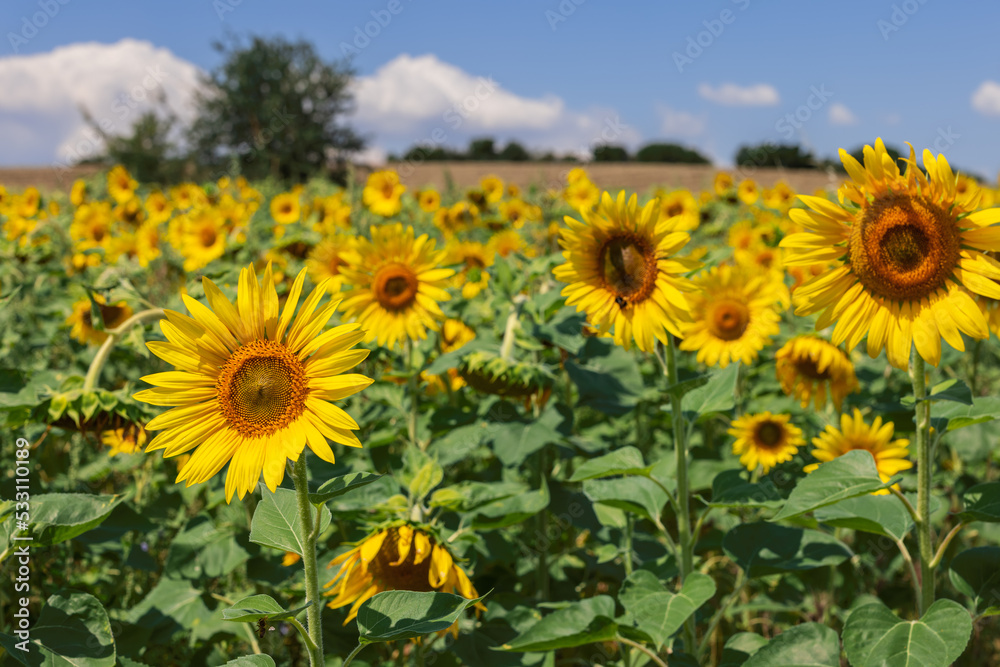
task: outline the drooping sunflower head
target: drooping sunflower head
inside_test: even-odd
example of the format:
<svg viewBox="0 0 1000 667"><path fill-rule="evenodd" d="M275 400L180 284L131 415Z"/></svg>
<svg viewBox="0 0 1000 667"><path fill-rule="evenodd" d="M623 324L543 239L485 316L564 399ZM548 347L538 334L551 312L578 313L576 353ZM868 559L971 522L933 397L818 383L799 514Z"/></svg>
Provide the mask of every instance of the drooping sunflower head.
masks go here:
<svg viewBox="0 0 1000 667"><path fill-rule="evenodd" d="M779 331L779 315L776 308L780 305L784 285L769 275L728 265L720 265L695 276L694 282L701 290L688 295L693 321L685 325L680 349L697 352L697 361L712 366L726 367L732 361L753 362L761 351Z"/></svg>
<svg viewBox="0 0 1000 667"><path fill-rule="evenodd" d="M404 590L422 592L437 591L461 595L469 600L480 597L464 570L455 560L448 548L436 538L432 531L422 526L404 523L376 530L352 549L333 559L327 567L340 566L335 575L324 587L331 589L323 594L336 597L327 604L334 609L351 605L344 626L355 618L362 603L376 594L387 590ZM483 605L477 603L478 608L485 610Z"/></svg>
<svg viewBox="0 0 1000 667"><path fill-rule="evenodd" d="M98 331L95 327L92 317L92 305L90 299L83 299L74 303L70 314L64 323L71 326L70 336L83 344L100 344L104 342L108 335L105 331ZM118 327L133 315L133 311L124 300L119 301L114 304L107 304L103 296L96 294L92 296L100 312L105 329L113 329Z"/></svg>
<svg viewBox="0 0 1000 667"><path fill-rule="evenodd" d="M681 218L661 219L659 201L654 199L639 210L636 194L627 199L623 191L614 199L605 191L595 212L581 212L582 222L568 216L564 219L568 226L560 230L560 242L566 262L554 269L555 278L568 284L562 291L567 304L587 313L589 322L603 333L613 330L615 343L629 348L633 341L642 351L652 351L656 341L669 342L668 332L680 336L682 324L690 320L689 307L683 293L697 289L683 274L698 268L701 263L673 256L691 239L686 232L676 231L673 225Z"/></svg>
<svg viewBox="0 0 1000 667"><path fill-rule="evenodd" d="M113 457L119 454L132 454L140 451L145 443L147 438L145 430L137 424L131 424L125 427L105 431L101 433L101 442L109 448L108 456Z"/></svg>
<svg viewBox="0 0 1000 667"><path fill-rule="evenodd" d="M837 345L846 341L851 350L867 335L867 349L874 359L884 348L892 365L906 370L912 345L924 360L936 365L940 362L942 337L957 350L965 350L961 333L977 338L988 337L987 319L973 298L974 294L1000 299L1000 264L984 253L1000 249L1000 218L1000 208L973 212L980 195L974 184L960 195L956 188L956 177L944 156L924 151L923 160L926 173L918 167L912 146L904 174L880 141L864 148L865 166L841 149L841 157L852 180L840 188L841 206L815 196L799 195L809 209L793 209L789 215L808 231L784 237L780 246L789 249L784 261L788 267L830 261L834 269L804 283L795 290L796 314L803 315L823 311L816 323L817 330L836 323L831 341Z"/></svg>
<svg viewBox="0 0 1000 667"><path fill-rule="evenodd" d="M177 482L186 481L188 486L208 480L229 463L224 492L228 503L237 492L240 498L253 490L262 474L265 483L273 492L283 479L286 462L298 460L306 444L319 457L333 464L335 458L327 440L354 447L362 446L353 431L360 427L345 411L331 403L360 391L372 382L367 376L343 373L367 358L368 350L350 349L365 336L354 323L323 331L339 302L320 303L330 284L321 284L305 299L296 315L306 271L300 271L280 312L270 264L259 281L251 265L241 271L235 305L206 277L203 284L209 307L185 294L183 298L191 316L168 310L160 324L167 342L148 342L150 351L179 369L141 378L155 387L136 393L136 400L173 408L151 420L145 429L162 431L148 445L147 451L164 450L166 458L196 450L178 474Z"/></svg>
<svg viewBox="0 0 1000 667"><path fill-rule="evenodd" d="M436 332L443 314L437 302L451 299L445 288L455 270L439 267L443 262L445 250L435 250L435 243L426 234L416 238L412 227L395 224L371 227L371 239L359 238L347 264L340 269L345 281L353 287L345 293L344 317L358 321L368 332L366 341L376 340L378 344L391 347L406 340L425 339L427 328Z"/></svg>
<svg viewBox="0 0 1000 667"><path fill-rule="evenodd" d="M736 438L733 447L733 454L740 456L740 462L751 472L761 467L764 474L768 473L773 466L790 460L805 443L801 429L789 423L791 416L787 414L774 415L770 411L757 414L747 414L733 421L728 432Z"/></svg>
<svg viewBox="0 0 1000 667"><path fill-rule="evenodd" d="M871 425L866 424L860 411L855 409L852 416L844 414L840 418L841 428L830 425L816 438L811 441L814 447L811 453L819 462L828 462L850 451L859 449L869 451L874 457L880 478L885 483L898 473L913 467L913 463L907 458L909 453L909 441L905 439L892 440L894 425L890 422L883 424L881 417L876 417ZM805 467L804 471L808 473L815 471L820 464L816 463ZM887 488L873 493L877 495L885 495L889 493Z"/></svg>
<svg viewBox="0 0 1000 667"><path fill-rule="evenodd" d="M851 360L840 348L814 336L797 336L786 343L776 354L776 372L783 391L788 395L800 400L803 409L813 402L818 411L825 407L828 393L838 411L847 395L860 389Z"/></svg>

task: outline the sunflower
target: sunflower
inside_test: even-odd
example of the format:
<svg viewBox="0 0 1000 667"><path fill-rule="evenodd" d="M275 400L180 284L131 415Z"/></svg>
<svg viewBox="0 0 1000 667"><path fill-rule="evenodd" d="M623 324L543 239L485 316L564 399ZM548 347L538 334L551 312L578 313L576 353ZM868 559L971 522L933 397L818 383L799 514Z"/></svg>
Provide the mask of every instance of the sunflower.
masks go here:
<svg viewBox="0 0 1000 667"><path fill-rule="evenodd" d="M270 203L270 213L275 222L281 225L287 225L297 222L301 216L301 206L298 194L284 192L273 197Z"/></svg>
<svg viewBox="0 0 1000 667"><path fill-rule="evenodd" d="M735 187L734 180L731 174L727 172L716 172L713 183L713 188L716 195L721 198L731 196Z"/></svg>
<svg viewBox="0 0 1000 667"><path fill-rule="evenodd" d="M461 268L452 280L453 286L461 289L462 297L468 300L475 298L488 285L489 275L487 268L494 264L495 254L494 249L478 242L460 242L452 240L446 246L447 253L444 264L460 264Z"/></svg>
<svg viewBox="0 0 1000 667"><path fill-rule="evenodd" d="M102 443L110 448L108 456L113 457L119 454L130 454L139 452L146 441L147 437L145 430L140 426L136 425L132 425L126 428L119 428L101 432L101 439Z"/></svg>
<svg viewBox="0 0 1000 667"><path fill-rule="evenodd" d="M753 179L743 179L740 183L737 189L737 196L739 200L745 204L750 205L754 204L759 199L759 188Z"/></svg>
<svg viewBox="0 0 1000 667"><path fill-rule="evenodd" d="M183 270L190 272L204 267L225 253L227 237L227 233L222 220L217 211L211 210L196 210L177 218L177 246L180 253L184 258Z"/></svg>
<svg viewBox="0 0 1000 667"><path fill-rule="evenodd" d="M344 626L355 618L362 603L378 593L390 590L402 590L422 592L436 591L457 594L469 599L479 598L478 594L462 567L456 563L452 553L429 530L406 523L377 530L352 549L334 558L327 567L340 566L335 576L324 586L331 589L324 594L335 598L328 603L329 608L337 609L351 604ZM477 608L486 610L482 603L477 603Z"/></svg>
<svg viewBox="0 0 1000 667"><path fill-rule="evenodd" d="M476 335L474 331L463 322L457 319L447 319L443 324L440 334L441 347L442 353L447 353L457 349L474 339Z"/></svg>
<svg viewBox="0 0 1000 667"><path fill-rule="evenodd" d="M776 307L780 302L784 285L776 282L770 276L727 265L720 265L700 274L693 280L701 291L688 296L693 322L685 326L680 349L697 352L697 362L724 368L732 361L753 362L771 337L779 333L779 316Z"/></svg>
<svg viewBox="0 0 1000 667"><path fill-rule="evenodd" d="M526 249L525 241L517 231L513 229L508 229L495 234L489 239L488 246L498 255L502 257L507 257L514 253L518 253L524 251L529 254L531 249Z"/></svg>
<svg viewBox="0 0 1000 667"><path fill-rule="evenodd" d="M344 294L344 318L356 320L368 330L365 340L391 347L399 342L426 338L426 328L436 331L443 314L437 302L451 299L445 288L454 270L440 267L445 255L445 250L434 250L435 242L425 234L416 239L412 227L396 223L370 228L371 239L359 238L346 266L340 268L345 281L353 287Z"/></svg>
<svg viewBox="0 0 1000 667"><path fill-rule="evenodd" d="M346 263L345 254L350 252L354 243L354 237L340 232L336 232L321 242L311 250L306 261L306 266L313 281L317 283L327 279L331 280L331 291L339 291L344 278L340 272L342 266Z"/></svg>
<svg viewBox="0 0 1000 667"><path fill-rule="evenodd" d="M839 412L845 396L860 389L853 365L848 357L840 348L814 336L797 336L786 343L776 354L776 373L784 393L801 401L801 406L806 409L812 399L817 410L825 408L828 392Z"/></svg>
<svg viewBox="0 0 1000 667"><path fill-rule="evenodd" d="M399 176L394 170L374 171L368 178L362 194L364 205L376 214L385 217L396 215L401 209L401 197L407 188L399 183Z"/></svg>
<svg viewBox="0 0 1000 667"><path fill-rule="evenodd" d="M700 224L700 215L699 204L689 190L678 190L660 195L661 216L668 219L683 215L682 221L675 224L676 231L694 231Z"/></svg>
<svg viewBox="0 0 1000 667"><path fill-rule="evenodd" d="M791 416L787 414L774 415L768 411L758 414L747 414L733 421L728 433L736 438L733 447L733 454L740 456L740 461L751 473L761 466L763 474L767 474L777 464L789 461L805 443L801 429L789 423Z"/></svg>
<svg viewBox="0 0 1000 667"><path fill-rule="evenodd" d="M690 320L689 307L683 293L697 288L680 274L699 268L700 264L691 260L672 257L691 239L687 233L675 231L673 225L677 218L661 219L658 199L651 200L639 211L635 193L627 200L623 190L615 200L605 191L596 212L582 211L583 222L568 216L564 218L569 228L560 229L560 242L566 262L553 270L556 279L569 284L561 291L568 305L576 305L578 311L586 311L590 323L606 334L613 326L615 343L629 349L633 340L642 351L652 351L657 339L665 344L669 343L667 332L680 336L682 324Z"/></svg>
<svg viewBox="0 0 1000 667"><path fill-rule="evenodd" d="M73 183L70 194L70 199L71 203L74 207L78 207L87 200L88 190L87 183L81 179L77 179Z"/></svg>
<svg viewBox="0 0 1000 667"><path fill-rule="evenodd" d="M537 221L542 219L542 213L540 208L529 204L518 198L513 198L507 201L500 202L498 208L501 216L516 229L521 229L527 220Z"/></svg>
<svg viewBox="0 0 1000 667"><path fill-rule="evenodd" d="M788 210L794 202L795 194L791 187L784 181L778 181L772 189L765 190L763 194L765 205L770 208L784 212Z"/></svg>
<svg viewBox="0 0 1000 667"><path fill-rule="evenodd" d="M350 447L362 446L353 431L360 427L346 412L332 404L365 388L373 381L359 374L342 374L368 357L368 350L350 349L365 336L353 323L321 332L338 305L337 301L318 306L329 285L323 282L311 292L295 315L307 271L301 271L293 283L281 314L269 265L259 282L251 265L241 270L235 306L207 277L202 280L209 307L184 294L183 299L192 317L168 310L160 325L167 342L149 342L146 347L179 370L142 377L155 388L139 391L133 398L155 405L176 407L150 420L145 429L162 431L148 444L147 451L163 449L165 458L196 450L176 478L189 486L209 480L229 461L224 492L228 503L237 492L241 499L256 486L261 475L271 492L282 482L287 460L297 461L306 444L318 457L333 464L335 458L327 439Z"/></svg>
<svg viewBox="0 0 1000 667"><path fill-rule="evenodd" d="M125 202L132 198L135 192L138 187L138 183L133 179L125 167L121 165L117 165L110 170L107 175L107 184L108 192L116 202L120 204Z"/></svg>
<svg viewBox="0 0 1000 667"><path fill-rule="evenodd" d="M74 244L74 249L79 252L99 248L107 248L110 241L113 222L113 216L109 202L95 202L93 203L85 203L76 209L69 231Z"/></svg>
<svg viewBox="0 0 1000 667"><path fill-rule="evenodd" d="M912 145L904 176L879 138L874 147L864 146L865 167L841 149L840 156L852 180L840 189L841 206L813 196L798 196L812 210L792 209L790 216L809 230L783 238L781 246L788 249L785 265L807 265L830 260L835 268L795 289L796 314L803 315L823 311L816 324L817 331L836 322L831 341L836 345L846 342L850 351L867 335L867 350L873 359L885 348L891 365L907 370L912 344L923 359L936 366L940 362L942 337L955 349L965 351L962 332L976 339L989 336L986 317L975 301L975 294L1000 299L1000 263L983 253L1000 250L1000 225L1000 208L973 212L979 192L973 187L961 198L955 190L956 178L944 156L923 152L926 174L917 167Z"/></svg>
<svg viewBox="0 0 1000 667"><path fill-rule="evenodd" d="M586 177L576 180L570 180L563 192L562 197L570 206L580 212L591 212L599 203L601 199L601 190L588 179Z"/></svg>
<svg viewBox="0 0 1000 667"><path fill-rule="evenodd" d="M147 220L155 224L159 224L169 219L173 210L171 203L163 193L159 191L154 191L147 196L144 205L147 215Z"/></svg>
<svg viewBox="0 0 1000 667"><path fill-rule="evenodd" d="M480 187L485 196L486 202L491 203L497 203L503 198L505 190L503 181L498 177L494 175L489 175L480 180Z"/></svg>
<svg viewBox="0 0 1000 667"><path fill-rule="evenodd" d="M812 455L821 462L830 461L850 451L860 449L868 451L873 455L881 480L886 483L891 477L904 470L912 468L913 463L907 459L909 442L907 439L891 440L894 432L894 425L890 421L883 426L881 417L876 417L871 425L866 424L859 410L855 409L852 417L846 414L841 415L841 429L828 425L823 433L811 441L814 447ZM818 469L819 463L805 466L804 471L810 473ZM873 493L877 495L887 495L889 491L885 489Z"/></svg>
<svg viewBox="0 0 1000 667"><path fill-rule="evenodd" d="M83 299L73 304L71 313L64 322L71 327L70 336L83 344L102 344L107 337L107 332L95 330L92 318L92 308L90 299ZM133 315L133 311L124 300L108 305L104 297L99 294L93 294L93 300L97 305L106 329L114 329L121 325Z"/></svg>
<svg viewBox="0 0 1000 667"><path fill-rule="evenodd" d="M429 213L433 213L440 208L441 200L440 194L436 191L432 189L426 189L417 193L417 201L422 211Z"/></svg>

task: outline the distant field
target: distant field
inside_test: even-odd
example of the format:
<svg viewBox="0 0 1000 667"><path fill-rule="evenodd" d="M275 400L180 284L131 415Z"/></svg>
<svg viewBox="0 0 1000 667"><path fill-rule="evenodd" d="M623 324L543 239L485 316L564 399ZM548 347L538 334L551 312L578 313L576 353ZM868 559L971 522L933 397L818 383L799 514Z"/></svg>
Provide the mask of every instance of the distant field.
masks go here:
<svg viewBox="0 0 1000 667"><path fill-rule="evenodd" d="M419 165L396 163L388 165L399 171L402 182L412 189L432 185L441 188L445 187L448 175L457 187L475 186L484 175L494 174L507 182L512 182L520 186L561 187L565 182L566 173L576 165L560 163L463 162L430 162ZM641 192L657 186L702 190L711 188L716 167L697 165L628 164L592 163L584 165L594 183L605 189L622 188ZM74 179L92 175L101 169L93 164L71 168L39 167L0 168L0 184L13 191L33 185L43 190L68 189ZM809 192L838 185L841 175L835 175L833 179L826 172L809 170L756 169L734 172L737 179L750 177L766 188L783 179L797 192ZM372 170L368 167L360 167L359 174L363 176Z"/></svg>

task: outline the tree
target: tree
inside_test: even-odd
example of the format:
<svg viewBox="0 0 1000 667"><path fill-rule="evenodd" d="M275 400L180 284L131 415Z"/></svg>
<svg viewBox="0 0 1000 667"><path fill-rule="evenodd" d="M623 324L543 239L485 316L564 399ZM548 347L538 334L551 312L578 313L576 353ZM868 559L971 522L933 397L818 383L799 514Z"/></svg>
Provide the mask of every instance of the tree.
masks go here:
<svg viewBox="0 0 1000 667"><path fill-rule="evenodd" d="M765 167L779 167L791 169L815 169L819 166L814 155L810 152L797 145L790 145L765 143L757 145L746 145L740 146L737 152L735 161L738 166Z"/></svg>
<svg viewBox="0 0 1000 667"><path fill-rule="evenodd" d="M527 161L531 159L531 156L525 148L517 142L510 141L499 154L499 159L510 161Z"/></svg>
<svg viewBox="0 0 1000 667"><path fill-rule="evenodd" d="M493 160L497 159L494 139L490 138L473 139L470 144L467 156L469 160Z"/></svg>
<svg viewBox="0 0 1000 667"><path fill-rule="evenodd" d="M623 162L628 161L629 157L626 149L621 146L606 144L596 145L593 149L593 160L596 162Z"/></svg>
<svg viewBox="0 0 1000 667"><path fill-rule="evenodd" d="M241 173L249 178L274 177L287 182L303 181L315 174L327 171L332 161L342 167L347 157L364 146L362 140L341 122L353 103L348 85L354 72L345 64L323 61L309 42L290 42L280 37L268 39L255 35L248 45L235 38L228 46L217 42L214 46L224 57L224 62L206 78L207 91L197 97L198 115L190 130L189 139L197 163L217 172L237 161Z"/></svg>
<svg viewBox="0 0 1000 667"><path fill-rule="evenodd" d="M694 164L711 164L708 159L696 151L676 144L664 143L653 143L644 146L636 153L635 160L642 162L681 163Z"/></svg>

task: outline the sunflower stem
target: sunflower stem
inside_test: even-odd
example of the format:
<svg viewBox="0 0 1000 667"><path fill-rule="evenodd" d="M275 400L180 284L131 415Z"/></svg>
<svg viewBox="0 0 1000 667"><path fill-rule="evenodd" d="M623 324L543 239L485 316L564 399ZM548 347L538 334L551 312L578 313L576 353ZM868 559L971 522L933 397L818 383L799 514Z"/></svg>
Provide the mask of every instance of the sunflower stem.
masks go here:
<svg viewBox="0 0 1000 667"><path fill-rule="evenodd" d="M680 393L671 391L671 410L676 460L677 494L678 552L682 586L693 570L693 552L688 475L688 459L685 438L685 427ZM673 338L665 346L665 367L668 383L672 387L678 383L677 364ZM689 652L697 651L697 637L693 615L685 621L683 631L685 650Z"/></svg>
<svg viewBox="0 0 1000 667"><path fill-rule="evenodd" d="M631 513L626 512L626 525L624 533L624 543L623 547L624 563L624 568L626 577L630 576L633 571L633 564L632 560L633 554L633 541L634 519Z"/></svg>
<svg viewBox="0 0 1000 667"><path fill-rule="evenodd" d="M933 474L930 450L930 405L926 398L926 385L925 362L914 347L911 356L909 372L913 386L915 403L915 431L918 465L918 500L916 509L919 519L916 526L918 535L921 585L921 593L917 603L918 614L922 615L935 601L935 590L932 537L932 529L930 515L930 498Z"/></svg>
<svg viewBox="0 0 1000 667"><path fill-rule="evenodd" d="M311 513L313 506L309 500L308 477L304 451L295 462L293 477L298 504L301 531L305 542L302 557L305 573L306 598L310 603L307 613L308 635L313 645L309 646L311 667L321 667L324 663L321 619L323 601L319 594L316 539L313 529Z"/></svg>
<svg viewBox="0 0 1000 667"><path fill-rule="evenodd" d="M418 387L419 375L414 368L414 345L412 341L407 340L407 371L409 375L408 382L408 389L410 396L410 410L408 416L408 433L411 444L423 450L417 438L418 396ZM445 379L446 384L449 381Z"/></svg>
<svg viewBox="0 0 1000 667"><path fill-rule="evenodd" d="M163 319L165 315L164 309L154 308L143 311L132 316L118 327L106 331L107 337L102 344L91 363L86 374L82 389L84 392L93 391L96 387L102 370L107 361L114 346L119 338L130 330L133 325L153 320Z"/></svg>
<svg viewBox="0 0 1000 667"><path fill-rule="evenodd" d="M343 663L342 667L348 667L349 665L360 651L369 644L362 642L357 645L347 657Z"/></svg>

